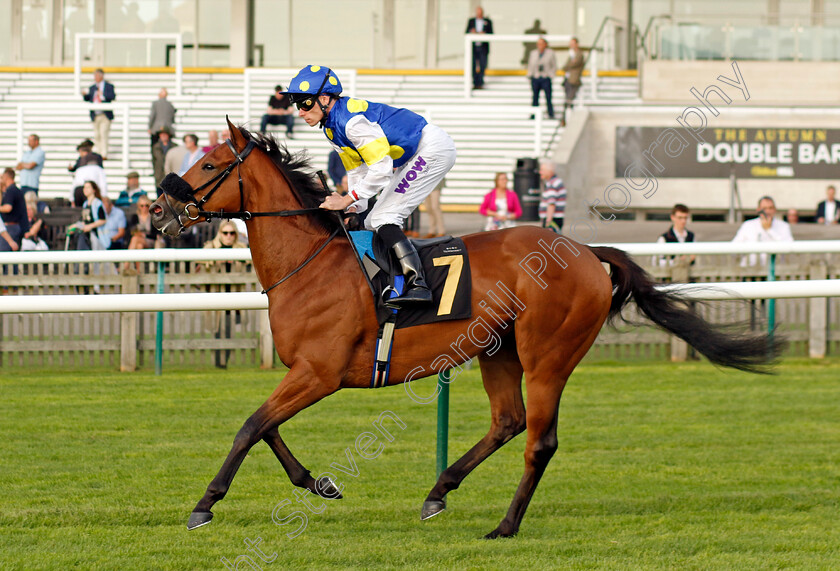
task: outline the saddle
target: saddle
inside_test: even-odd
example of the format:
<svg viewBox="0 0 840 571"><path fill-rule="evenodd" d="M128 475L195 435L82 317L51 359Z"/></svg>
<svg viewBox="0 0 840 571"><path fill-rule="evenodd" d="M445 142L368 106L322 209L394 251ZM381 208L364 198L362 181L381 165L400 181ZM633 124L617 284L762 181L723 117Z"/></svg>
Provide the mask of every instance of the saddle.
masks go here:
<svg viewBox="0 0 840 571"><path fill-rule="evenodd" d="M380 326L394 318L396 329L448 320L467 319L471 317L471 277L468 253L461 238L449 236L437 238L411 240L419 254L423 264L427 282L433 293L433 302L426 306L409 307L398 310L388 306L388 299L398 296L402 292L403 282L402 276L396 273L400 268L391 251L372 231L352 231L350 235L375 292L374 301Z"/></svg>

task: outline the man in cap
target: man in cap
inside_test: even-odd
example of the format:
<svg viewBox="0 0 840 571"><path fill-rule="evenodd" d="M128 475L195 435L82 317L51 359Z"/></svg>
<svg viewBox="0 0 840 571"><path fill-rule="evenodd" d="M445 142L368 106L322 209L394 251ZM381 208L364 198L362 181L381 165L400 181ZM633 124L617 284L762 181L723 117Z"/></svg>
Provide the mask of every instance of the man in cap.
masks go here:
<svg viewBox="0 0 840 571"><path fill-rule="evenodd" d="M179 146L172 138L172 130L164 126L159 129L158 134L158 139L152 147L152 161L155 183L155 187L157 188L167 173L165 169L165 161L168 151Z"/></svg>
<svg viewBox="0 0 840 571"><path fill-rule="evenodd" d="M330 210L364 211L367 207L367 200L378 195L378 200L365 219L366 227L374 231L395 254L405 278L404 294L389 301L398 306L432 302L432 293L427 285L421 260L414 246L406 237L402 228L404 222L442 180L454 164L456 156L455 144L447 133L411 111L365 100L341 97L342 87L337 75L329 68L313 65L302 69L291 82L288 93L300 116L311 126L321 126L347 169L348 193L341 195L333 192L320 207Z"/></svg>
<svg viewBox="0 0 840 571"><path fill-rule="evenodd" d="M147 192L140 187L139 174L137 171L132 171L127 174L126 181L126 188L121 191L115 202L116 205L120 207L128 206L137 202L141 196L147 196ZM105 210L108 211L107 205Z"/></svg>

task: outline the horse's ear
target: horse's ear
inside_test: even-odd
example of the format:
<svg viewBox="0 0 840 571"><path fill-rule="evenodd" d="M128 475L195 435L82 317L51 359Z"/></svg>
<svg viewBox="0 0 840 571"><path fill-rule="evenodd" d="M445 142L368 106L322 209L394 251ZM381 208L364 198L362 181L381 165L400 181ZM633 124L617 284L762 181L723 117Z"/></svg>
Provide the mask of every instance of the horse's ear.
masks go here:
<svg viewBox="0 0 840 571"><path fill-rule="evenodd" d="M238 127L232 124L228 116L226 114L226 120L232 141L236 149L241 149L246 146L247 142Z"/></svg>

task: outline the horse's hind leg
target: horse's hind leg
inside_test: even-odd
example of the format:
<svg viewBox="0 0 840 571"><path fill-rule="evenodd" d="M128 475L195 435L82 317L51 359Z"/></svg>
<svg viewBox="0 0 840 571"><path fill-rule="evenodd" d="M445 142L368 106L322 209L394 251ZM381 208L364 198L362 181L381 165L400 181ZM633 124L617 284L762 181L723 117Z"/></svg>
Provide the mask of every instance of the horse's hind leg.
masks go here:
<svg viewBox="0 0 840 571"><path fill-rule="evenodd" d="M526 510L540 479L557 448L557 425L559 400L567 379L559 379L555 384L533 387L531 382L526 383L528 388L527 405L527 423L528 435L525 453L525 462L526 468L508 512L497 528L485 536L489 539L512 536L517 533Z"/></svg>
<svg viewBox="0 0 840 571"><path fill-rule="evenodd" d="M285 444L280 436L278 428L274 427L262 438L272 450L286 472L293 485L306 489L317 495L330 499L342 499L341 493L328 478L324 477L317 481L311 476L310 472L298 461Z"/></svg>
<svg viewBox="0 0 840 571"><path fill-rule="evenodd" d="M491 412L491 427L487 434L463 456L443 472L423 504L421 519L427 519L436 515L445 509L445 497L448 492L457 488L471 471L502 446L525 429L525 409L522 398L521 381L523 370L518 358L512 335L507 338L502 348L492 356L481 355L479 359L484 386L490 400Z"/></svg>

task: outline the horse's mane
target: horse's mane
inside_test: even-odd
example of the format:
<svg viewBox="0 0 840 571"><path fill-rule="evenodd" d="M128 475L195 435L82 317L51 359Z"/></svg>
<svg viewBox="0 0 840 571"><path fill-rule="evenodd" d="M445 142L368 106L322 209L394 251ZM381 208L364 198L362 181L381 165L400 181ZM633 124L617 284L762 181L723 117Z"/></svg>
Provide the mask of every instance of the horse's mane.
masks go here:
<svg viewBox="0 0 840 571"><path fill-rule="evenodd" d="M290 152L285 145L278 142L272 135L256 133L252 133L240 125L239 130L245 138L254 141L257 147L267 155L288 180L291 189L301 204L303 208L317 208L330 193L328 189L324 189L318 177L314 174L309 155L306 149L296 153ZM336 215L328 211L321 213L316 213L309 216L315 219L328 231L334 230L338 225L338 220Z"/></svg>

